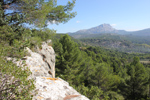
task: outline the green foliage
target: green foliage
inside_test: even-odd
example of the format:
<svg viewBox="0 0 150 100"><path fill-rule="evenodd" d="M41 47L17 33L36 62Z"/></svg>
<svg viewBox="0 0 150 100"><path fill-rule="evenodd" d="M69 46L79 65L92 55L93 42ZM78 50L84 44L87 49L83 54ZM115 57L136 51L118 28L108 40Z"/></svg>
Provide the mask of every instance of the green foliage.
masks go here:
<svg viewBox="0 0 150 100"><path fill-rule="evenodd" d="M53 45L55 45L54 47L55 51L58 55L57 56L56 68L57 68L56 70L57 74L63 78L71 83L72 83L72 80L75 79L76 75L78 75L79 70L80 72L79 68L80 64L81 66L82 59L80 54L81 54L79 49L76 43L73 42L68 35L66 35L62 37L59 41L60 42L56 41L58 42Z"/></svg>
<svg viewBox="0 0 150 100"><path fill-rule="evenodd" d="M1 75L2 75L0 79L0 83L3 83L1 84L0 85L1 89L0 90L0 99L8 99L15 100L13 99L17 100L19 99L30 100L32 99L32 95L30 93L34 88L33 80L29 79L28 81L27 78L31 73L29 70L30 69L25 68L21 67L23 68L17 66L10 61L6 61L6 60L3 55L2 57L4 51L1 48L0 51L0 55L1 53L0 62L0 71ZM12 77L14 77L13 79L12 81ZM11 95L12 92L12 97Z"/></svg>
<svg viewBox="0 0 150 100"><path fill-rule="evenodd" d="M18 67L10 61L8 61L4 58L9 57L14 58L18 58L20 59L26 55L25 48L25 47L29 47L33 48L37 45L38 45L43 41L45 41L51 38L55 33L55 31L46 29L40 30L32 30L24 28L20 26L19 26L17 30L13 27L8 25L4 25L0 27L0 56L0 73L5 77L1 77L0 80L0 88L1 86L0 95L1 95L0 98L3 99L23 99L28 100L32 99L31 91L34 89L33 80L27 80L27 77L31 74L29 70L26 68L22 67ZM11 84L10 81L12 77L15 77ZM13 93L11 96L11 92ZM7 88L8 90L8 91L6 90Z"/></svg>
<svg viewBox="0 0 150 100"><path fill-rule="evenodd" d="M73 45L75 40L70 40L72 39L67 36L69 35L63 35L63 37L56 36L61 40L59 40L55 41L55 45L53 45L57 55L56 60L57 75L58 75L68 81L71 85L75 87L75 89L86 96L92 100L131 100L148 99L150 95L149 88L149 72L148 65L144 67L141 63L140 65L140 59L149 59L149 55L147 54L139 54L135 53L131 54L115 51L106 49L99 47L95 47L89 46L83 47L83 45L81 44L77 46ZM74 56L76 55L81 55L82 60L79 60L80 62L77 60L73 60L76 58L77 59L81 57L79 56ZM147 67L147 70L145 70L145 67ZM78 62L78 63L77 65L76 62ZM137 56L139 57L134 57Z"/></svg>
<svg viewBox="0 0 150 100"><path fill-rule="evenodd" d="M61 39L55 40L54 47L55 51L57 55L56 59L56 75L66 80L80 92L88 97L93 100L125 100L135 100L148 99L150 96L149 87L150 83L149 82L150 70L148 65L145 64L146 68L139 62L141 58L142 59L149 59L150 57L148 54L131 54L115 51L110 50L99 47L91 47L85 46L84 48L82 42L74 40L67 35L63 35L62 37L56 36ZM71 12L76 0L72 0L72 2L68 2L67 5L57 5L57 0L49 0L45 2L45 0L0 0L0 56L0 75L2 72L2 76L0 79L0 83L4 83L5 85L0 91L0 98L12 99L12 98L6 98L10 96L10 91L2 91L6 88L15 94L17 98L13 98L14 99L24 99L28 100L32 99L30 92L34 89L33 80L27 80L27 77L31 74L27 68L22 67L19 68L11 62L4 59L9 56L21 59L22 57L26 55L25 50L24 52L25 47L29 47L33 49L42 42L52 38L55 33L55 30L50 30L44 27L50 23L64 23L75 16L76 14L75 12ZM90 39L90 42L94 44L101 43L105 45L112 43L117 43L121 41L119 44L120 47L123 46L131 48L134 47L132 44L136 43L136 39L132 41L126 40L126 37L116 36L109 37L109 33L99 39ZM23 23L33 24L38 27L41 29L28 29L23 27ZM2 79L9 81L13 76L15 77L13 81L16 84L6 84ZM143 50L144 49L150 46L141 44L141 45L134 45L138 50L140 46L144 46ZM12 10L14 7L14 12L6 13L6 9ZM139 55L140 59L135 57ZM81 41L87 42L87 40L83 40ZM79 45L75 42L81 43ZM148 38L146 42L150 40ZM128 49L122 49L126 51ZM132 60L133 57L135 58ZM7 78L5 77L10 76Z"/></svg>
<svg viewBox="0 0 150 100"><path fill-rule="evenodd" d="M58 76L68 81L71 85L75 85L76 89L82 93L83 94L87 96L91 99L95 100L102 99L106 99L110 97L108 96L109 94L111 98L115 98L119 99L119 93L117 96L117 92L110 92L113 90L118 90L116 86L120 83L121 79L119 76L115 75L113 71L113 67L110 67L110 64L107 64L111 59L106 58L106 62L104 59L103 61L103 57L100 53L104 52L100 50L92 47L86 48L79 48L76 43L74 43L68 35L64 35L64 36L60 38L60 40L55 42L54 47L55 51L57 55L56 58L57 58L56 63L56 69L57 67L56 73ZM85 85L80 85L83 83ZM115 60L116 62L118 61L116 60ZM120 98L122 97L121 95Z"/></svg>
<svg viewBox="0 0 150 100"><path fill-rule="evenodd" d="M117 50L122 52L126 52L133 53L131 52L145 53L150 52L150 48L149 44L150 42L149 37L132 36L128 35L124 35L108 34L95 34L89 35L89 36L84 34L84 36L81 35L82 39L80 39L82 42L88 45L97 46L99 46L109 49ZM74 38L74 35L73 36Z"/></svg>
<svg viewBox="0 0 150 100"><path fill-rule="evenodd" d="M145 68L141 63L140 65L139 59L138 57L134 57L134 58L130 65L127 66L127 73L129 76L130 77L126 79L124 85L121 87L123 87L123 91L122 94L125 95L126 98L130 100L138 100L140 98L146 99L147 97L148 92L149 92L148 88L149 80L149 76L145 69Z"/></svg>
<svg viewBox="0 0 150 100"><path fill-rule="evenodd" d="M39 44L43 41L47 41L45 40L51 39L52 36L55 35L55 30L49 30L45 28L43 30L39 30L33 29L33 30L22 28L24 27L20 27L20 29L15 32L14 33L13 27L7 25L0 27L1 31L0 29L0 42L2 46L3 44L2 49L6 51L7 52L3 52L6 53L6 56L17 57L21 58L22 57L26 55L24 51L25 47L28 47L33 48L37 45L41 45ZM4 46L6 47L3 47Z"/></svg>
<svg viewBox="0 0 150 100"><path fill-rule="evenodd" d="M5 25L0 27L0 56L0 73L5 77L1 77L0 79L0 83L3 83L1 84L0 85L1 88L0 93L0 99L2 98L3 100L5 99L9 100L7 99L23 100L21 99L30 100L32 99L31 91L34 89L33 80L27 80L27 77L31 74L29 70L28 69L23 67L19 67L14 64L10 61L8 61L4 58L9 57L14 58L14 56L17 60L18 58L20 59L26 55L25 48L25 47L29 47L33 48L37 45L38 45L43 41L45 41L51 38L55 33L55 31L51 30L43 29L45 30L34 30L26 29L22 27L18 28L19 30L16 31L12 28L15 28L8 25ZM12 82L11 84L10 81L12 77L15 77ZM8 91L6 90L4 89L8 89ZM5 81L2 80L4 79ZM13 93L12 95L10 94Z"/></svg>
<svg viewBox="0 0 150 100"><path fill-rule="evenodd" d="M32 99L31 91L34 89L33 80L28 80L27 77L31 74L27 68L22 67L18 67L10 61L6 61L6 57L9 57L13 58L20 59L26 55L25 48L29 47L33 50L35 46L40 45L41 42L50 39L55 34L55 30L50 30L46 28L47 25L51 23L51 24L56 23L54 24L64 23L68 21L76 15L76 12L71 12L74 6L76 0L72 0L72 2L68 1L69 2L65 5L57 5L57 0L5 0L0 0L0 56L0 75L2 75L2 77L0 77L0 99L15 100L28 100ZM35 25L34 26L39 29L31 29L33 30L24 27L24 23ZM8 9L12 11L8 12L7 11ZM15 79L11 80L13 76L14 78ZM70 65L72 64L67 64Z"/></svg>
<svg viewBox="0 0 150 100"><path fill-rule="evenodd" d="M99 99L103 100L105 97L105 99L109 97L105 96L104 97L104 92L99 88L96 86L92 86L91 88L85 87L83 84L77 87L74 88L77 90L79 91L77 92L83 93L81 94L86 95L89 99L94 100L99 100Z"/></svg>
<svg viewBox="0 0 150 100"><path fill-rule="evenodd" d="M113 75L113 69L108 65L104 63L99 63L101 64L97 64L95 67L94 72L95 72L93 76L92 75L93 79L92 77L93 84L94 83L104 91L107 91L114 88L118 88L114 86L118 86L116 85L119 84L119 80L120 81L118 76L117 75Z"/></svg>
<svg viewBox="0 0 150 100"><path fill-rule="evenodd" d="M57 0L37 0L1 0L0 3L0 22L1 22L0 26L8 24L17 26L22 23L26 23L33 24L36 26L41 27L48 25L50 23L56 23L56 24L60 23L64 23L68 21L72 18L75 17L76 13L77 12L71 12L74 6L75 2L75 0L72 0L72 2L68 1L69 2L65 5L57 5ZM12 12L6 13L5 14L6 9L13 10Z"/></svg>

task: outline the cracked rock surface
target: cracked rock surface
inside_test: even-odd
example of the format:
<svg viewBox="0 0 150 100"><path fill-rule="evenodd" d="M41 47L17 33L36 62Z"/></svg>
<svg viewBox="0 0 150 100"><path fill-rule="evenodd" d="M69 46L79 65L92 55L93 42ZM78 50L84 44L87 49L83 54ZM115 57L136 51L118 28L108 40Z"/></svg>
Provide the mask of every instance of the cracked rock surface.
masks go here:
<svg viewBox="0 0 150 100"><path fill-rule="evenodd" d="M36 89L38 89L38 94L32 98L34 99L32 100L90 100L84 96L80 94L70 86L69 85L67 82L59 78L54 80L50 79L46 77L36 77L36 78L35 82L36 80L35 86L36 84Z"/></svg>

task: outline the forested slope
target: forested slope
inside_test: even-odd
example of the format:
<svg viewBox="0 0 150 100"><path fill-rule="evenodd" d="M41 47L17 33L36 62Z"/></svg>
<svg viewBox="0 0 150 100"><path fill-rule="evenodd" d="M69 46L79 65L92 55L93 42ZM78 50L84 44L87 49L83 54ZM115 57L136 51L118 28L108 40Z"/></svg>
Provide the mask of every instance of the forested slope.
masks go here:
<svg viewBox="0 0 150 100"><path fill-rule="evenodd" d="M65 79L76 88L76 89L89 98L94 100L97 99L117 99L121 100L125 99L129 100L148 99L150 95L149 94L149 76L150 70L149 65L143 66L140 62L140 58L144 57L149 59L150 55L137 54L133 54L123 53L115 51L109 50L99 47L85 46L87 47L79 47L78 44L73 41L68 35L65 35L53 44L54 48L57 55L56 65L56 69L57 75L64 79Z"/></svg>
<svg viewBox="0 0 150 100"><path fill-rule="evenodd" d="M86 37L81 39L78 40L80 40L86 44L88 45L95 46L100 46L105 48L110 49L116 50L124 52L133 53L133 52L136 53L150 53L150 39L149 39L150 37L139 36L125 35L108 34L95 35L91 34L93 35L90 35L90 37ZM95 37L96 36L98 37Z"/></svg>

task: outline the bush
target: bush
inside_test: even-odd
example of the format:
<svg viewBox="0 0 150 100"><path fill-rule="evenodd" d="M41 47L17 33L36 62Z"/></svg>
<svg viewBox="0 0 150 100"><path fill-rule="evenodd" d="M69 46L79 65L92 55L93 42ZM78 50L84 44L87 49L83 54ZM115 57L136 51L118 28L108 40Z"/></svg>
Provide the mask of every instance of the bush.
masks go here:
<svg viewBox="0 0 150 100"><path fill-rule="evenodd" d="M6 61L3 57L0 57L0 76L3 76L1 77L0 78L0 99L5 100L23 100L21 99L27 100L31 100L32 98L31 92L34 88L33 80L28 80L27 77L32 73L29 70L29 69L22 67L18 67L10 61Z"/></svg>

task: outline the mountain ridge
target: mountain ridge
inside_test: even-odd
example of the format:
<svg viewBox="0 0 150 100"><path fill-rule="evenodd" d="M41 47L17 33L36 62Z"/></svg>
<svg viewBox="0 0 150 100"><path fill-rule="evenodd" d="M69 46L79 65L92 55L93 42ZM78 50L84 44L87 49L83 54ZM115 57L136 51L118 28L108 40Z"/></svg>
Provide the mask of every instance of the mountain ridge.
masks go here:
<svg viewBox="0 0 150 100"><path fill-rule="evenodd" d="M125 35L129 35L130 33L130 35L145 36L150 36L150 28L145 29L136 31L130 31L122 30L118 30L114 28L109 24L101 24L101 25L87 29L80 30L75 32L69 33L68 34L72 36L82 34L100 34L109 33L114 34Z"/></svg>

